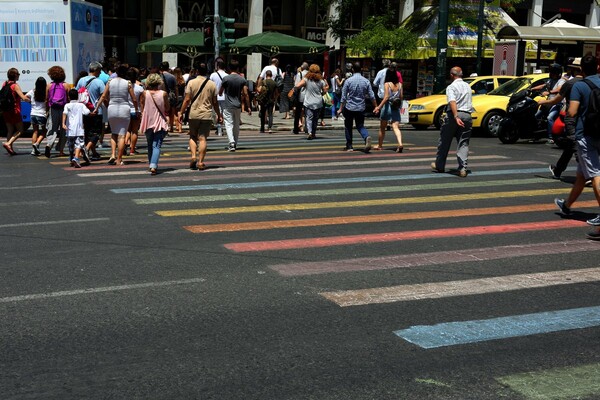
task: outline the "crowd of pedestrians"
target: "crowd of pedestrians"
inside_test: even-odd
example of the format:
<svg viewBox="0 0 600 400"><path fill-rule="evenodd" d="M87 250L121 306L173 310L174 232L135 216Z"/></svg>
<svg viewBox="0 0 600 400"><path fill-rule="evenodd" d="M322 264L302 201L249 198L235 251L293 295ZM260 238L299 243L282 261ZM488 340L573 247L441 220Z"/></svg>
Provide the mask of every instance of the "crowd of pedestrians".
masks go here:
<svg viewBox="0 0 600 400"><path fill-rule="evenodd" d="M107 71L100 62L92 62L73 85L66 82L65 70L60 66L53 66L47 72L50 82L43 77L37 78L33 88L24 92L18 83L20 75L16 68L9 69L0 91L0 104L7 134L3 147L9 155L15 155L14 143L22 135L24 127L20 102L31 103L32 155L41 157L40 147L45 143L44 155L49 159L54 151L64 157L67 145L70 165L79 168L101 159L97 149L103 146L105 134L110 139L111 154L107 164L124 165L124 155L136 155L139 130L146 136L149 173L157 175L162 143L169 131L182 133L185 124L189 130L190 169L206 170L207 139L214 126L217 136L227 135L227 151L234 152L238 149L242 112L252 116L253 107L259 109L260 133L272 133L276 107L285 119L294 119L292 134L306 133L306 140L316 139L320 119L322 125L329 95L332 120L343 119L345 135L344 151L354 151L353 130L358 132L364 145L363 151L382 150L386 132L391 127L397 141L396 152L402 153L404 148L400 126L400 110L404 95L402 76L395 63L385 59L372 84L364 75L361 63L350 64L326 77L318 64L302 63L298 68L288 65L282 69L277 58L272 58L257 78L256 85L244 76L237 61L232 59L228 65L219 58L211 75L206 64L200 62L191 70L173 69L165 62L152 69L139 69L119 63ZM538 102L551 110L548 128L549 134L563 109L566 135L560 138L563 152L556 165L550 165L551 176L558 180L575 153L577 162L576 180L567 199L554 199L562 214L568 214L588 182L591 186L600 206L600 88L597 59L590 55L571 60L568 76L556 75L557 67L553 66L551 77L545 86L547 99ZM465 178L469 173L468 158L472 124L472 89L462 80L463 70L457 66L450 69L451 84L446 89L447 105L438 143L436 159L431 164L432 172L445 172L447 158L452 141L456 140L457 176ZM372 147L372 139L365 125L365 111L369 103L380 120L377 145ZM587 221L597 229L587 234L590 239L600 240L600 215Z"/></svg>

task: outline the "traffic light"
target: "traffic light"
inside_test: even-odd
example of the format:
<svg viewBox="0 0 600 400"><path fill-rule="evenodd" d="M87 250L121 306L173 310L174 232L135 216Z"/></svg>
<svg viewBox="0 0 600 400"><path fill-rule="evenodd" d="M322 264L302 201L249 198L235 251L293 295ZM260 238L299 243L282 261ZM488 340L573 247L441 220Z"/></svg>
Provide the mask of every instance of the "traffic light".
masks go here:
<svg viewBox="0 0 600 400"><path fill-rule="evenodd" d="M204 37L204 46L209 48L213 48L214 46L213 27L214 29L213 22L214 21L212 16L206 16L203 22L203 30L202 30Z"/></svg>
<svg viewBox="0 0 600 400"><path fill-rule="evenodd" d="M234 18L222 17L221 15L220 20L220 36L221 46L225 47L236 42L232 37L235 31L233 27L235 20Z"/></svg>

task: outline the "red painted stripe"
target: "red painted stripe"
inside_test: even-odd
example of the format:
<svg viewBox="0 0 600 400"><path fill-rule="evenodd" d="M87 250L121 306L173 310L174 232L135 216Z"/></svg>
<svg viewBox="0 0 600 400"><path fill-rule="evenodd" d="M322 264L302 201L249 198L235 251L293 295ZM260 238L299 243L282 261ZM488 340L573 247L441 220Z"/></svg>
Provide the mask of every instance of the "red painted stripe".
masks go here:
<svg viewBox="0 0 600 400"><path fill-rule="evenodd" d="M564 229L584 226L585 222L574 220L557 220L559 221L536 222L516 224L479 226L443 229L369 234L312 238L292 239L286 240L231 243L225 244L224 247L235 252L250 252L312 248L371 243L379 243L410 240L486 235L513 233L552 229Z"/></svg>

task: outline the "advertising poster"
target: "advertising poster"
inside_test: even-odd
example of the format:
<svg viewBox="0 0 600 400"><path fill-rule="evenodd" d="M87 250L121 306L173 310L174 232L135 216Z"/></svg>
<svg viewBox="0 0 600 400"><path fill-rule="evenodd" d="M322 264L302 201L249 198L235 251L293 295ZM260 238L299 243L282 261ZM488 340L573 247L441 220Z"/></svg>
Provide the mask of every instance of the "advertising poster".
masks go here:
<svg viewBox="0 0 600 400"><path fill-rule="evenodd" d="M517 45L517 42L497 42L494 48L494 52L493 75L501 75L516 76Z"/></svg>

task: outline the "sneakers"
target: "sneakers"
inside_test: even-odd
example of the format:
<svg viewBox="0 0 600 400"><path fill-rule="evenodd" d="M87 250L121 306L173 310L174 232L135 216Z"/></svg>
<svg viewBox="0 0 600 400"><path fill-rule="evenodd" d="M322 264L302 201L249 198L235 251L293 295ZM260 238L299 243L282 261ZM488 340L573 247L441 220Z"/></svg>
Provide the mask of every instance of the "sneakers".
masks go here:
<svg viewBox="0 0 600 400"><path fill-rule="evenodd" d="M31 153L32 155L39 156L41 155L41 152L39 150L39 144L32 144L32 149L33 149Z"/></svg>
<svg viewBox="0 0 600 400"><path fill-rule="evenodd" d="M235 152L236 150L236 144L233 142L231 142L227 148L228 151L231 152Z"/></svg>
<svg viewBox="0 0 600 400"><path fill-rule="evenodd" d="M432 162L430 165L433 172L442 173L445 171L441 169L438 169L435 162Z"/></svg>
<svg viewBox="0 0 600 400"><path fill-rule="evenodd" d="M600 231L598 230L594 230L594 231L586 233L586 237L591 240L600 240Z"/></svg>
<svg viewBox="0 0 600 400"><path fill-rule="evenodd" d="M555 197L554 202L562 213L566 215L569 215L571 212L570 208L565 205L565 200L563 199L556 198Z"/></svg>
<svg viewBox="0 0 600 400"><path fill-rule="evenodd" d="M88 154L86 149L83 149L81 153L82 153L82 157L86 165L89 165L91 162L91 160Z"/></svg>
<svg viewBox="0 0 600 400"><path fill-rule="evenodd" d="M458 173L458 176L463 178L467 177L468 174L466 169L462 168L464 169L460 169Z"/></svg>
<svg viewBox="0 0 600 400"><path fill-rule="evenodd" d="M349 152L353 152L354 151L353 147L349 147L347 146L343 148L343 151Z"/></svg>
<svg viewBox="0 0 600 400"><path fill-rule="evenodd" d="M372 140L370 136L365 139L365 147L364 149L365 153L369 153L371 149L371 146Z"/></svg>
<svg viewBox="0 0 600 400"><path fill-rule="evenodd" d="M51 154L51 147L47 146L45 148L44 154L46 158L50 158Z"/></svg>
<svg viewBox="0 0 600 400"><path fill-rule="evenodd" d="M549 165L549 170L553 179L560 179L560 174L556 174L555 172L556 166L554 165Z"/></svg>
<svg viewBox="0 0 600 400"><path fill-rule="evenodd" d="M600 215L599 215L594 218L586 221L587 223L588 224L594 226L600 226Z"/></svg>
<svg viewBox="0 0 600 400"><path fill-rule="evenodd" d="M71 166L73 166L75 168L81 168L81 165L78 158L73 158L71 161Z"/></svg>

